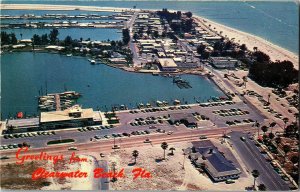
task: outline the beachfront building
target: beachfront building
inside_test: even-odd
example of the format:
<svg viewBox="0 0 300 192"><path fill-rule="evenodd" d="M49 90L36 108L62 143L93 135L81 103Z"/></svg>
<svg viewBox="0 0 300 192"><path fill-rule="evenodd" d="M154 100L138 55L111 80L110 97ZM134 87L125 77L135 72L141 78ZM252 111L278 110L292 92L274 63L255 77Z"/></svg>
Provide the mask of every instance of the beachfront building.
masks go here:
<svg viewBox="0 0 300 192"><path fill-rule="evenodd" d="M40 118L40 127L43 129L56 129L69 128L80 127L85 126L98 125L102 124L102 120L101 113L99 112L94 112L92 108L84 109L83 109L78 105L76 105L72 107L63 111L42 112Z"/></svg>
<svg viewBox="0 0 300 192"><path fill-rule="evenodd" d="M240 61L237 60L230 57L210 57L209 61L212 66L218 69L233 69L238 66L240 65Z"/></svg>
<svg viewBox="0 0 300 192"><path fill-rule="evenodd" d="M159 58L158 60L162 71L169 72L175 72L177 69L177 65L174 61L173 59L169 58Z"/></svg>

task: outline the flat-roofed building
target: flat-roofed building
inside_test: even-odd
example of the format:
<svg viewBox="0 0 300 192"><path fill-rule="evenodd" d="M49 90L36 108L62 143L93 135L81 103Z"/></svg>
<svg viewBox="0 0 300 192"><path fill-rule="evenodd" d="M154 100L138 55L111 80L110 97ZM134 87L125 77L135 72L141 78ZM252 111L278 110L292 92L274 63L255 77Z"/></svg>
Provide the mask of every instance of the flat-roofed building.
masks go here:
<svg viewBox="0 0 300 192"><path fill-rule="evenodd" d="M215 67L215 68L222 69L231 69L235 68L235 67L240 65L240 61L239 61L236 59L234 59L230 57L210 57L209 62L210 60L211 65Z"/></svg>
<svg viewBox="0 0 300 192"><path fill-rule="evenodd" d="M174 114L170 114L170 122L174 124L177 123L182 123L187 127L197 127L197 120L192 114L188 113L172 113Z"/></svg>
<svg viewBox="0 0 300 192"><path fill-rule="evenodd" d="M177 65L174 61L173 59L169 58L159 58L158 60L161 67L161 70L164 71L176 71L177 69Z"/></svg>
<svg viewBox="0 0 300 192"><path fill-rule="evenodd" d="M40 116L40 127L44 129L52 129L71 128L93 125L98 125L102 124L102 118L100 112L94 112L92 108L84 109L77 105L63 111L42 112Z"/></svg>

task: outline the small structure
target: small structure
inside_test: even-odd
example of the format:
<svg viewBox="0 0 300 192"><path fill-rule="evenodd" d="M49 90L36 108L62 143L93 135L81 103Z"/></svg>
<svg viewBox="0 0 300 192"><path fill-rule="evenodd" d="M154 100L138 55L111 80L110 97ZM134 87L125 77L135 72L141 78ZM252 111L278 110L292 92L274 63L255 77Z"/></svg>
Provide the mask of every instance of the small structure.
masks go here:
<svg viewBox="0 0 300 192"><path fill-rule="evenodd" d="M159 58L158 60L161 67L161 70L164 71L175 72L177 69L177 65L174 61L173 59L169 58Z"/></svg>
<svg viewBox="0 0 300 192"><path fill-rule="evenodd" d="M225 158L225 156L219 152L217 148L209 141L205 141L205 146L194 146L196 153L191 153L190 158L191 156L191 161L193 161L194 162L196 166L201 167L205 170L212 180L215 182L225 181L229 179L237 179L241 173L239 169L235 167L235 165Z"/></svg>
<svg viewBox="0 0 300 192"><path fill-rule="evenodd" d="M177 123L181 123L185 125L187 127L197 127L197 120L192 114L188 113L172 113L174 114L170 114L170 122L174 124Z"/></svg>

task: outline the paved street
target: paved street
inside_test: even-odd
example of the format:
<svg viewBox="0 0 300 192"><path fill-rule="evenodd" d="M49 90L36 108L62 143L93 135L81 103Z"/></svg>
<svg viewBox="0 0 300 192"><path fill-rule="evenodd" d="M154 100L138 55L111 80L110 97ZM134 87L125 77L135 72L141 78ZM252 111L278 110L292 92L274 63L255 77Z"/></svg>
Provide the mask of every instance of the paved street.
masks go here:
<svg viewBox="0 0 300 192"><path fill-rule="evenodd" d="M259 150L255 145L253 141L248 138L247 134L240 132L233 132L229 134L231 137L230 141L232 142L234 147L240 155L245 164L248 168L250 172L255 169L259 171L260 175L257 180L258 183L262 183L266 185L268 191L269 190L289 190L288 186L274 170L270 164L266 160L262 155ZM246 138L245 142L240 139L242 136Z"/></svg>
<svg viewBox="0 0 300 192"><path fill-rule="evenodd" d="M140 111L137 113L132 114L127 111L116 112L120 120L120 125L118 125L114 128L110 129L95 130L93 131L79 132L76 128L73 130L68 130L56 131L56 135L42 135L35 137L16 138L10 139L5 139L1 135L1 145L16 144L26 142L32 146L33 148L38 147L47 147L47 142L52 140L67 139L71 138L75 139L75 143L83 143L90 142L90 138L92 138L97 135L101 137L115 133L130 133L134 131L143 131L147 130L151 132L155 132L155 129L149 129L150 125L146 125L134 126L130 125L131 122L135 122L135 118L140 118L164 116L168 116L168 114L181 113L193 113L197 112L202 115L209 117L210 121L216 125L214 126L207 126L205 122L203 123L205 126L202 125L201 120L199 123L200 130L204 129L208 129L213 130L219 128L231 129L234 128L229 126L225 123L228 121L248 119L250 118L259 122L262 122L264 119L261 115L256 113L244 103L240 102L232 105L228 105L205 107L201 107L198 105L194 105L189 109L174 110L162 111L143 113ZM211 112L215 110L229 109L237 108L249 111L249 114L236 116L232 116L222 117ZM162 124L155 124L156 127L166 131L166 132L171 131L175 132L186 131L191 131L184 126L180 127L174 125L170 125L165 119ZM247 126L251 127L253 123L246 124L240 124L240 127ZM116 138L117 141L121 138Z"/></svg>

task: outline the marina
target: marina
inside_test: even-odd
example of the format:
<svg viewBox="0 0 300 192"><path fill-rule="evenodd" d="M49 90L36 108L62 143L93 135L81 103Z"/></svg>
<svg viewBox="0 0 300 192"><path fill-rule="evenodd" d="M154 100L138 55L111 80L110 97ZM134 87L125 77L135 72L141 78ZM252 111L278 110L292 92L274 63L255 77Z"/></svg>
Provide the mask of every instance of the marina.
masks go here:
<svg viewBox="0 0 300 192"><path fill-rule="evenodd" d="M89 61L85 58L77 57L71 57L55 54L22 52L24 53L9 53L2 55L2 81L2 97L1 101L2 111L2 118L6 118L10 116L14 116L17 112L21 111L29 115L38 114L37 101L37 96L41 87L41 82L47 82L47 89L48 93L59 93L65 90L64 84L69 89L84 94L76 101L84 107L91 107L95 109L100 108L102 111L111 110L114 105L119 108L123 105L130 109L136 108L138 103L142 103L149 106L156 106L156 100L165 101L172 105L175 99L183 103L196 103L196 99L202 102L209 100L211 96L225 96L223 92L212 82L206 77L191 75L181 75L181 77L189 82L194 87L187 89L179 89L177 85L172 83L172 78L168 78L161 76L154 76L151 74L141 74L128 72L124 71L104 65L91 65Z"/></svg>
<svg viewBox="0 0 300 192"><path fill-rule="evenodd" d="M77 100L81 95L80 94L75 92L76 91L65 91L67 92L59 93L48 94L44 96L40 96L38 101L39 105L38 106L41 111L54 111L52 110L60 111L69 108L75 104Z"/></svg>

